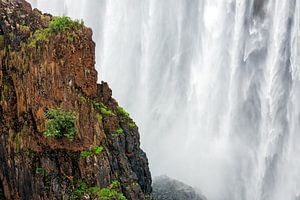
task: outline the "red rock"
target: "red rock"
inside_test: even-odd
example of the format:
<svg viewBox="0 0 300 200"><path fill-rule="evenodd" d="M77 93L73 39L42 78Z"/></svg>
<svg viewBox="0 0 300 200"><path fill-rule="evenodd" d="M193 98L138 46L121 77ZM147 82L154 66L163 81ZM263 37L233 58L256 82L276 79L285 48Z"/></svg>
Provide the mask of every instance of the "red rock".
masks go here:
<svg viewBox="0 0 300 200"><path fill-rule="evenodd" d="M83 180L89 187L96 186L103 188L108 187L115 179L122 184L117 190L129 199L151 199L151 178L145 153L140 149L138 128L129 127L128 123L133 123L132 119L124 117L117 109L118 104L112 97L112 93L106 82L97 85L97 73L95 69L95 45L92 39L92 30L83 26L57 33L51 33L46 40L38 43L34 46L29 45L30 37L38 30L46 28L52 16L43 14L37 10L32 10L30 5L22 0L0 0L0 33L4 38L4 48L0 49L0 182L0 198L13 199L68 199L75 191L79 181ZM49 138L42 135L46 128L45 111L52 108L58 108L76 113L77 118L75 126L78 131L73 141L64 138ZM104 150L101 154L85 157L79 156L82 151L90 150L95 146L103 146ZM104 114L95 106L96 102L106 107L115 114L110 116ZM124 133L118 135L114 134L118 128L122 128ZM98 119L101 114L103 119Z"/></svg>

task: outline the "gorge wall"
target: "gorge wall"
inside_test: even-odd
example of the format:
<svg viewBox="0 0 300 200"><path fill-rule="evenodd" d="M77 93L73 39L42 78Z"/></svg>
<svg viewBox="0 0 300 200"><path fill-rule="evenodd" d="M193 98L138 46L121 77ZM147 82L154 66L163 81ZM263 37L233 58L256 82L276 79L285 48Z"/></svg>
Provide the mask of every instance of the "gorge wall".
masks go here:
<svg viewBox="0 0 300 200"><path fill-rule="evenodd" d="M134 122L112 97L112 92L106 83L97 84L97 73L95 69L95 45L92 39L92 31L79 22L73 26L61 27L58 23L58 30L51 29L48 24L55 19L50 15L41 13L38 9L32 10L31 5L22 0L0 0L0 167L0 199L92 199L111 194L112 199L151 199L151 178L146 155L140 148L139 135L138 129ZM77 131L73 139L62 137L46 137L44 133L47 128L47 114L49 110L72 113L75 117L74 127Z"/></svg>

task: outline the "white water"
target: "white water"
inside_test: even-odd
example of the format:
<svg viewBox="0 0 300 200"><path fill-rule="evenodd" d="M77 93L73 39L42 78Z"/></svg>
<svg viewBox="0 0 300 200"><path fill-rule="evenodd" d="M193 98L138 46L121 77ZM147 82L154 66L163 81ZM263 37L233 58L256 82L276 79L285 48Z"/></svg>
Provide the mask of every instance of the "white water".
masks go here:
<svg viewBox="0 0 300 200"><path fill-rule="evenodd" d="M113 95L132 115L140 127L142 145L148 156L153 175L167 174L172 177L177 178L199 188L211 200L300 200L300 0L50 0L30 0L34 5L44 11L84 19L87 25L93 27L97 50L97 68L101 79L108 81L113 90Z"/></svg>

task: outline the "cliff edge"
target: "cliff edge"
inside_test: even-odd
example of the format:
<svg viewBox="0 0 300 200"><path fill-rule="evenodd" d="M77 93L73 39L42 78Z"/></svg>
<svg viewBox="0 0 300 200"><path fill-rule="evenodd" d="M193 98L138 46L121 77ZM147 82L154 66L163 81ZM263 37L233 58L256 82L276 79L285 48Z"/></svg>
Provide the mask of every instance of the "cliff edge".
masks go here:
<svg viewBox="0 0 300 200"><path fill-rule="evenodd" d="M31 6L23 0L0 0L0 199L18 200L57 199L101 199L136 200L151 199L151 178L146 155L140 148L138 128L128 114L112 97L112 92L106 83L97 84L97 73L95 69L95 45L92 39L92 31L80 22L71 20L67 17L54 17L48 14L43 14L36 9L32 10Z"/></svg>

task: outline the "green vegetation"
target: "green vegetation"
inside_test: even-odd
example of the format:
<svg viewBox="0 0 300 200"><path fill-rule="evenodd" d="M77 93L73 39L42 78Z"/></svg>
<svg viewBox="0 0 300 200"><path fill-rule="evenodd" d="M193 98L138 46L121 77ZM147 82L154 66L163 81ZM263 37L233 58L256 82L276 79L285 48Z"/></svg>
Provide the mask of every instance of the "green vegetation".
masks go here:
<svg viewBox="0 0 300 200"><path fill-rule="evenodd" d="M122 128L118 128L116 132L118 134L123 134L124 130Z"/></svg>
<svg viewBox="0 0 300 200"><path fill-rule="evenodd" d="M20 24L19 29L22 33L30 33L30 28L28 26L24 25L21 25Z"/></svg>
<svg viewBox="0 0 300 200"><path fill-rule="evenodd" d="M79 180L77 188L75 190L75 195L78 197L82 197L87 190L88 190L88 186L83 180Z"/></svg>
<svg viewBox="0 0 300 200"><path fill-rule="evenodd" d="M91 156L95 155L99 155L103 152L104 148L101 146L95 146L91 149L93 150L82 151L80 155L85 158Z"/></svg>
<svg viewBox="0 0 300 200"><path fill-rule="evenodd" d="M128 125L130 128L135 128L136 126L136 124L132 122L129 122Z"/></svg>
<svg viewBox="0 0 300 200"><path fill-rule="evenodd" d="M93 149L93 150L96 155L100 155L104 149L102 146L95 146Z"/></svg>
<svg viewBox="0 0 300 200"><path fill-rule="evenodd" d="M100 125L102 122L102 117L103 119L102 115L97 113L96 116L99 123Z"/></svg>
<svg viewBox="0 0 300 200"><path fill-rule="evenodd" d="M102 190L97 190L93 193L96 193L100 198L100 199L104 200L108 200L115 199L115 198L119 200L127 200L125 196L121 193L116 190L120 185L121 184L117 181L113 181L109 187L101 189Z"/></svg>
<svg viewBox="0 0 300 200"><path fill-rule="evenodd" d="M87 100L86 99L84 96L80 96L80 102L82 103L86 103Z"/></svg>
<svg viewBox="0 0 300 200"><path fill-rule="evenodd" d="M93 104L95 109L96 109L102 113L103 115L110 116L115 116L115 115L108 107L101 103L95 102L94 100Z"/></svg>
<svg viewBox="0 0 300 200"><path fill-rule="evenodd" d="M36 45L43 42L48 41L49 36L53 33L63 32L67 30L72 30L77 29L83 26L83 22L81 21L80 23L78 20L72 21L71 18L64 16L62 17L54 17L49 23L49 24L48 28L41 29L36 31L35 32L29 39L29 43L26 45L30 48L32 48L36 47ZM26 31L30 28L22 27L23 32L24 31Z"/></svg>
<svg viewBox="0 0 300 200"><path fill-rule="evenodd" d="M54 17L52 21L49 22L49 27L52 32L58 32L62 31L71 30L79 28L83 26L83 21L74 20L74 22L70 17L64 16L62 17Z"/></svg>
<svg viewBox="0 0 300 200"><path fill-rule="evenodd" d="M93 101L94 108L98 110L102 109L101 108L101 106L105 106L101 103L99 103L95 101Z"/></svg>
<svg viewBox="0 0 300 200"><path fill-rule="evenodd" d="M36 175L40 177L41 176L43 177L44 187L45 190L48 191L50 190L51 184L51 176L49 174L44 168L40 167L36 167L35 172Z"/></svg>
<svg viewBox="0 0 300 200"><path fill-rule="evenodd" d="M106 107L107 108L103 107L100 109L102 114L109 116L115 116L115 114L110 110Z"/></svg>
<svg viewBox="0 0 300 200"><path fill-rule="evenodd" d="M120 182L118 181L113 181L111 184L112 189L113 188L116 188L120 186Z"/></svg>
<svg viewBox="0 0 300 200"><path fill-rule="evenodd" d="M4 47L4 35L0 35L0 49L3 49Z"/></svg>
<svg viewBox="0 0 300 200"><path fill-rule="evenodd" d="M45 114L46 120L47 118L46 126L46 130L43 134L47 137L62 138L64 137L70 139L68 140L73 140L77 132L77 130L75 127L75 122L77 118L76 117L74 113L64 111L61 109L49 109Z"/></svg>
<svg viewBox="0 0 300 200"><path fill-rule="evenodd" d="M124 117L129 118L130 117L129 113L125 111L122 107L118 106L117 108L118 112L122 114Z"/></svg>
<svg viewBox="0 0 300 200"><path fill-rule="evenodd" d="M80 155L85 158L93 155L93 152L91 151L82 151Z"/></svg>
<svg viewBox="0 0 300 200"><path fill-rule="evenodd" d="M48 173L44 168L40 167L36 167L35 172L37 174L43 175L44 176L48 176Z"/></svg>
<svg viewBox="0 0 300 200"><path fill-rule="evenodd" d="M127 200L125 196L121 193L117 191L117 189L120 185L121 184L117 181L113 181L110 186L107 187L102 189L101 188L97 186L89 187L86 182L82 181L84 180L79 180L77 184L77 188L75 189L74 193L71 197L71 199L75 199L76 197L80 199L84 194L88 193L94 195L98 197L102 200L110 200L114 199L121 200Z"/></svg>
<svg viewBox="0 0 300 200"><path fill-rule="evenodd" d="M26 45L30 48L32 48L36 47L36 45L45 41L48 41L48 37L50 36L51 32L52 31L48 28L44 28L46 29L42 29L35 31L35 32L29 39L29 43Z"/></svg>

